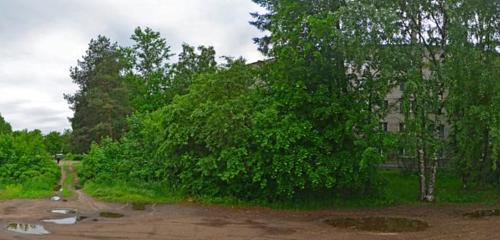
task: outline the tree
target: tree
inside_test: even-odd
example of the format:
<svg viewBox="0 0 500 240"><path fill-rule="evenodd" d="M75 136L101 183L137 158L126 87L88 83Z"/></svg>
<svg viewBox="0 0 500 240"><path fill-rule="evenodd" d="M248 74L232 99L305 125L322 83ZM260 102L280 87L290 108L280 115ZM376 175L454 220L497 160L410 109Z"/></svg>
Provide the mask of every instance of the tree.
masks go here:
<svg viewBox="0 0 500 240"><path fill-rule="evenodd" d="M71 77L75 83L79 86L79 90L73 95L65 95L65 97L71 105L74 115L71 121L73 130L72 139L72 144L75 151L79 153L85 152L89 149L91 142L98 142L105 136L117 139L122 135L126 128L126 117L130 114L131 110L128 97L128 90L123 82L123 78L121 74L124 68L123 58L116 43L111 43L109 39L103 36L100 36L96 39L91 40L88 50L82 60L78 62L77 66L71 68Z"/></svg>
<svg viewBox="0 0 500 240"><path fill-rule="evenodd" d="M137 110L141 112L155 110L165 102L165 92L169 84L169 78L170 66L167 62L171 56L170 51L170 47L166 44L166 40L162 38L159 32L156 32L149 28L143 29L137 26L131 38L134 42L133 46L123 50L130 56L128 60L130 68L125 78L128 87L130 91L130 95L132 106Z"/></svg>
<svg viewBox="0 0 500 240"><path fill-rule="evenodd" d="M55 131L53 131L48 134L44 136L44 144L48 152L52 155L58 154L61 153L69 153L70 151L70 147L71 133L69 130L65 130L63 134L59 132Z"/></svg>
<svg viewBox="0 0 500 240"><path fill-rule="evenodd" d="M178 56L178 63L173 64L172 73L170 100L171 101L175 95L182 95L186 94L190 85L192 84L193 80L198 74L215 72L217 65L215 58L216 52L213 47L200 46L196 48L186 44L182 44L182 52ZM198 53L195 51L198 50Z"/></svg>
<svg viewBox="0 0 500 240"><path fill-rule="evenodd" d="M7 122L6 122L4 118L0 115L0 134L10 133L12 132L12 128L10 124Z"/></svg>
<svg viewBox="0 0 500 240"><path fill-rule="evenodd" d="M131 93L131 101L135 109L141 112L151 112L157 110L171 102L176 95L183 95L187 93L187 90L196 74L211 72L215 71L217 64L215 57L216 53L213 47L200 46L196 48L185 44L182 47L182 52L178 54L178 61L172 65L168 63L171 57L170 48L166 43L165 39L161 37L160 33L148 28L143 30L138 26L131 37L134 42L132 47L124 51L128 57L129 69L126 80Z"/></svg>
<svg viewBox="0 0 500 240"><path fill-rule="evenodd" d="M269 13L263 15L255 14L256 21L252 23L262 30L270 31L270 35L257 40L261 47L272 60L268 65L264 80L269 86L269 94L277 106L275 110L279 119L294 119L305 124L311 135L303 140L298 148L302 150L305 157L298 163L288 164L311 166L308 173L313 180L310 188L334 190L349 189L357 193L373 191L376 184L376 166L386 158L389 136L377 128L383 114L374 114L374 109L380 104L390 88L390 70L385 70L379 63L384 63L383 59L389 57L385 49L380 49L384 35L379 33L380 29L384 30L384 22L378 22L384 15L393 16L390 11L374 12L375 6L366 5L353 1L287 1L257 0L255 2L268 9ZM285 125L281 132L293 131L289 127ZM278 158L280 152L275 152L274 157Z"/></svg>
<svg viewBox="0 0 500 240"><path fill-rule="evenodd" d="M445 68L449 89L449 94L447 104L447 110L450 121L453 125L452 144L453 156L465 187L487 183L500 184L500 173L498 166L500 159L500 37L500 3L496 1L456 1L451 7L454 13L450 15L451 28L449 36L449 55L454 56L448 59Z"/></svg>

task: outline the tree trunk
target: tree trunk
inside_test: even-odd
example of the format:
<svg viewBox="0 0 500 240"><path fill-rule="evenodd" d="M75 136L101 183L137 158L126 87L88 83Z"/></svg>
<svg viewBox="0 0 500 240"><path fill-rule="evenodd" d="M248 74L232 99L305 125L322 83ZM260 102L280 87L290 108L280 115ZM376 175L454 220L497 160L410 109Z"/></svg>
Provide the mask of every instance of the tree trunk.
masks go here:
<svg viewBox="0 0 500 240"><path fill-rule="evenodd" d="M431 166L429 179L428 180L428 186L427 193L425 199L425 201L430 202L434 201L434 190L437 172L438 162L437 154L435 152L434 155Z"/></svg>
<svg viewBox="0 0 500 240"><path fill-rule="evenodd" d="M426 186L426 173L425 175L426 170L424 154L424 149L419 146L417 151L417 155L419 167L419 174L420 194L420 200L425 200L426 195L427 191Z"/></svg>

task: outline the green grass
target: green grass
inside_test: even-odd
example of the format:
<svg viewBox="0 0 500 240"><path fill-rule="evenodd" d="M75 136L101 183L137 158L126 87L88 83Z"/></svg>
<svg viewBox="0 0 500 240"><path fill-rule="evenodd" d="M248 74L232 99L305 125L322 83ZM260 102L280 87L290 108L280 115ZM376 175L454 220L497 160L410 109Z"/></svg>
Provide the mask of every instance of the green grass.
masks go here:
<svg viewBox="0 0 500 240"><path fill-rule="evenodd" d="M141 184L125 182L106 183L86 182L83 188L84 192L95 198L106 201L126 203L132 202L135 203L168 203L179 202L183 200L182 195L177 193L173 193L169 191L167 186L163 184Z"/></svg>
<svg viewBox="0 0 500 240"><path fill-rule="evenodd" d="M69 165L65 165L63 166L65 173L66 171L66 177L64 180L62 188L63 188L62 195L62 197L67 198L73 196L74 192L73 191L73 183L75 178L75 174L72 170L71 172Z"/></svg>
<svg viewBox="0 0 500 240"><path fill-rule="evenodd" d="M304 193L291 200L277 202L257 201L248 201L227 197L211 197L197 196L193 197L194 201L203 204L216 204L234 207L242 207L261 206L275 209L298 210L308 210L334 208L377 208L405 204L424 204L418 200L418 178L416 174L397 170L385 170L380 172L384 180L383 184L384 188L379 194L371 196L363 196L339 197L335 192L321 193ZM84 191L88 194L99 199L107 201L118 202L161 203L171 203L183 201L189 197L182 194L169 192L167 186L161 184L145 185L121 182L110 184L87 182L84 187ZM459 178L449 173L442 172L438 176L436 184L436 202L427 205L437 206L448 203L476 203L489 205L498 203L499 192L493 186L486 186L480 189L464 190Z"/></svg>
<svg viewBox="0 0 500 240"><path fill-rule="evenodd" d="M40 176L32 179L23 183L8 183L0 184L0 200L21 199L32 199L47 198L52 196L56 179Z"/></svg>
<svg viewBox="0 0 500 240"><path fill-rule="evenodd" d="M462 183L458 177L450 173L442 172L437 176L435 198L436 196L436 203L470 203L493 204L497 203L499 194L495 187L491 186L485 185L480 188L470 189L463 189ZM418 180L418 176L414 173L395 171L384 171L382 174L386 180L387 186L383 195L387 199L396 204L409 203L414 203L418 202L418 193L419 189Z"/></svg>
<svg viewBox="0 0 500 240"><path fill-rule="evenodd" d="M340 197L333 192L329 193L305 193L298 196L293 200L277 202L249 201L244 201L232 198L197 197L196 201L201 203L243 207L252 206L260 206L269 207L275 209L300 210L309 210L333 208L377 208L405 204L427 204L419 201L418 186L418 178L416 173L404 172L397 170L385 170L380 172L384 180L383 189L380 193L372 196L362 196ZM462 204L471 203L490 205L498 203L499 192L492 186L484 186L479 189L463 189L462 184L459 178L450 173L442 172L437 178L435 196L437 201L427 205L437 205L451 203L458 203Z"/></svg>

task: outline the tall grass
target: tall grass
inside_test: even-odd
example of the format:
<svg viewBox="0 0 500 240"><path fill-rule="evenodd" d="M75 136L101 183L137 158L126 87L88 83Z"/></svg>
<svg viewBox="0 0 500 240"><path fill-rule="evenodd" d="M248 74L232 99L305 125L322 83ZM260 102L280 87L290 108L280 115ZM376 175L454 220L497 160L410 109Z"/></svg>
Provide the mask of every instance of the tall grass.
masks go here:
<svg viewBox="0 0 500 240"><path fill-rule="evenodd" d="M19 199L30 199L47 198L52 196L55 184L57 180L51 177L39 176L21 183L6 183L0 184L0 200Z"/></svg>

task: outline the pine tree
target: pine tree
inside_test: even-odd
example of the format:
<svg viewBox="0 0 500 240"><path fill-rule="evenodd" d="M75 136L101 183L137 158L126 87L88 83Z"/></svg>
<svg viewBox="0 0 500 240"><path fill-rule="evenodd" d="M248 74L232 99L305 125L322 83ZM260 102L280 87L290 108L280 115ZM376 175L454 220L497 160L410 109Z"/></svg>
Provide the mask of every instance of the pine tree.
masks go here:
<svg viewBox="0 0 500 240"><path fill-rule="evenodd" d="M82 60L78 62L77 66L71 68L71 77L75 83L79 86L79 90L73 95L65 95L65 97L71 105L74 115L71 121L73 130L72 139L72 146L77 153L87 152L92 142L98 142L105 137L110 137L116 140L122 135L126 128L126 118L131 111L128 99L128 91L123 82L121 73L124 68L121 54L116 43L111 43L109 39L103 36L100 36L96 39L91 40L88 50Z"/></svg>

